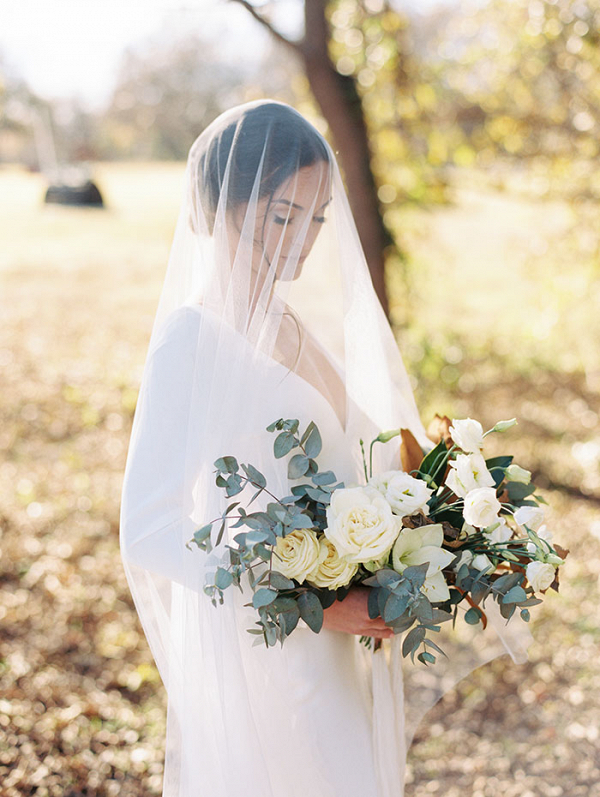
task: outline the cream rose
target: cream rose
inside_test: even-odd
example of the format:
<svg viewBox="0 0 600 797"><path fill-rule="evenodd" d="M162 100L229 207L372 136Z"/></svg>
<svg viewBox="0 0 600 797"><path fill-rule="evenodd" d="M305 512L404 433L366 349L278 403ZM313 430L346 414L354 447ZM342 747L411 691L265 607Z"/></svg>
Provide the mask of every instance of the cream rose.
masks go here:
<svg viewBox="0 0 600 797"><path fill-rule="evenodd" d="M306 580L317 587L333 590L347 585L358 571L358 564L354 564L341 557L332 542L325 537L321 537L319 541L321 550L317 567L308 574Z"/></svg>
<svg viewBox="0 0 600 797"><path fill-rule="evenodd" d="M311 529L297 529L290 532L284 537L278 537L274 552L272 563L274 570L289 578L294 579L301 583L306 579L308 574L318 566L321 550L318 537L315 531Z"/></svg>
<svg viewBox="0 0 600 797"><path fill-rule="evenodd" d="M387 500L395 514L401 517L414 514L421 511L427 516L429 510L427 503L433 492L422 479L418 479L403 471L388 471L370 478L369 484L377 489Z"/></svg>
<svg viewBox="0 0 600 797"><path fill-rule="evenodd" d="M352 563L360 563L379 559L390 550L398 535L401 525L400 519L393 514L389 504L380 492L369 485L351 488L339 488L332 493L331 501L326 511L327 519L327 526L324 531L326 537L334 544L340 555Z"/></svg>
<svg viewBox="0 0 600 797"><path fill-rule="evenodd" d="M493 478L487 467L483 456L479 453L471 454L459 454L456 459L450 462L451 469L447 476L446 483L455 495L463 498L472 490L485 487L493 487L495 483Z"/></svg>
<svg viewBox="0 0 600 797"><path fill-rule="evenodd" d="M484 433L481 424L475 420L468 418L461 420L452 419L452 425L449 429L450 435L454 443L463 451L467 453L472 453L479 452L483 446L483 437Z"/></svg>
<svg viewBox="0 0 600 797"><path fill-rule="evenodd" d="M407 567L426 563L429 565L422 591L431 602L442 602L449 599L450 595L442 569L450 564L455 559L454 555L441 547L443 542L443 529L441 524L434 524L412 529L403 528L392 549L392 567L401 574Z"/></svg>
<svg viewBox="0 0 600 797"><path fill-rule="evenodd" d="M463 514L467 523L480 529L489 526L498 521L498 515L501 509L501 505L496 496L495 489L488 487L474 489L468 492L464 499L464 505Z"/></svg>
<svg viewBox="0 0 600 797"><path fill-rule="evenodd" d="M535 593L547 589L551 585L554 580L555 574L555 568L552 564L535 561L529 563L526 568L526 578Z"/></svg>

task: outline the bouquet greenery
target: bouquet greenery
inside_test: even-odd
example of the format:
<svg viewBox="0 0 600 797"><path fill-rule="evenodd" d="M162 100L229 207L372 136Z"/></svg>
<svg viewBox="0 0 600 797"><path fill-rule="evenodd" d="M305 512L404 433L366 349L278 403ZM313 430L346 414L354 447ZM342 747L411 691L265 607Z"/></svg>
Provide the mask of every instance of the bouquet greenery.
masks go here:
<svg viewBox="0 0 600 797"><path fill-rule="evenodd" d="M495 600L507 622L516 613L527 623L531 607L542 602L538 595L550 588L558 590L558 568L568 552L552 544L552 535L544 523L544 500L536 491L529 472L518 466L510 455L485 459L482 453L486 436L509 429L517 420L501 421L485 433L476 419L452 420L436 416L433 449L425 454L409 430L382 431L370 444L368 460L361 440L365 484L346 486L329 470L320 472L317 460L322 448L321 434L313 421L301 433L298 420L280 419L267 426L267 432L275 433L274 458L288 457L288 478L297 482L286 497L277 497L268 490L265 476L250 464L241 464L231 455L215 461L216 483L230 499L250 487L255 491L244 507L240 499L228 504L222 515L199 528L189 541L208 553L213 547L213 526L220 525L214 545L220 545L227 525L242 529L226 547L226 558L203 588L214 604L223 603L224 590L234 585L242 589L242 574L246 574L258 620L249 633L257 636L256 644L274 645L292 633L301 619L317 634L323 625L324 609L345 598L353 584L370 586L368 608L371 619L380 616L395 633L405 633L401 653L425 664L434 663L441 650L432 637L443 621L456 620L461 603L467 623L486 625L485 600ZM378 443L387 444L399 437L403 470L372 474L373 447ZM264 511L246 511L263 492L270 498ZM361 642L370 647L373 638L361 636Z"/></svg>

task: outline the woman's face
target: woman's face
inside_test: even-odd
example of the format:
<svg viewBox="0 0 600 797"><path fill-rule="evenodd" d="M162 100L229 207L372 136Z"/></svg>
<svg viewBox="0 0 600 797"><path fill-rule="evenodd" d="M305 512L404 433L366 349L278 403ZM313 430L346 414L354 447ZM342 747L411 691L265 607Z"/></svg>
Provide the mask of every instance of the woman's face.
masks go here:
<svg viewBox="0 0 600 797"><path fill-rule="evenodd" d="M275 266L275 278L287 281L297 279L301 272L303 263L308 255L325 220L325 213L330 200L330 171L328 163L319 162L300 169L275 190L272 197L265 197L258 200L253 241L252 270L257 274L265 274L265 270ZM236 210L236 228L241 230L247 208L246 204Z"/></svg>

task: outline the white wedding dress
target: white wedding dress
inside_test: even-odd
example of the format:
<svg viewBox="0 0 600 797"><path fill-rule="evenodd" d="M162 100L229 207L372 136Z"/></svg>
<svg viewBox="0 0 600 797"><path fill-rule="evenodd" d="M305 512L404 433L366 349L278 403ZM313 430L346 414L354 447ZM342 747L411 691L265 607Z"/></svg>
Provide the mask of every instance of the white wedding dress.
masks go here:
<svg viewBox="0 0 600 797"><path fill-rule="evenodd" d="M356 636L324 629L317 635L302 622L280 648L250 647L254 637L245 631L255 622L254 610L242 606L252 597L248 586L244 594L228 595L236 601L236 645L250 649L235 666L223 669L201 685L190 682L185 706L177 707L179 732L190 736L180 739L181 749L191 754L167 761L166 784L170 777L169 766L177 768L177 779L187 785L179 794L212 797L362 797L379 795L373 744L372 704L368 663ZM123 542L124 558L130 563L181 582L180 554L165 522L176 501L176 486L183 477L185 445L177 445L187 430L193 379L202 381L202 373L185 372L186 355L196 343L201 315L208 313L198 305L179 308L165 326L165 332L150 362L151 376L149 399L142 411L147 429L164 430L164 438L153 436L148 448L137 445L136 461L131 461L123 496L123 527L144 530L138 538L130 534ZM261 391L260 418L255 418L234 453L242 462L271 461L273 436L262 430L277 417L298 418L303 429L312 419L322 432L323 448L319 461L322 470L331 469L343 480L343 463L349 460L343 428L334 408L314 386L272 359L251 384L239 385L239 390ZM224 609L212 606L206 594L173 588L171 611L184 613L188 601L196 601L199 616ZM230 725L215 730L204 726L204 712L210 708L211 717L219 714L232 700ZM252 715L252 737L236 733L236 711ZM154 479L156 457L168 457L172 482ZM242 705L233 700L238 686L238 666L243 663L248 692ZM265 765L269 777L256 780L253 764L258 760ZM195 751L206 744L212 751L199 765ZM245 340L231 329L231 347L245 346ZM186 551L201 571L201 551Z"/></svg>

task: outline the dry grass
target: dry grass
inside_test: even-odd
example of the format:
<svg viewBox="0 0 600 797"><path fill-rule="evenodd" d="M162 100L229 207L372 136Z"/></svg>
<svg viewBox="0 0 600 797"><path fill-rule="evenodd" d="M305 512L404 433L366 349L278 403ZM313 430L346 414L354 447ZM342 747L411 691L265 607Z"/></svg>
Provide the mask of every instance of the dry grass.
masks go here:
<svg viewBox="0 0 600 797"><path fill-rule="evenodd" d="M182 166L104 166L97 173L110 207L106 212L41 207L41 178L12 171L0 172L1 279L3 324L0 333L0 544L2 551L0 570L0 774L2 796L160 795L164 733L164 694L136 617L119 561L118 514L121 481L137 387L179 203ZM409 796L593 797L600 794L600 620L597 613L600 566L600 482L598 426L599 362L588 341L598 333L597 288L584 261L565 275L566 242L576 235L566 207L523 206L523 200L472 188L463 190L458 207L402 218L420 269L414 280L420 320L402 336L409 361L419 377L421 405L458 415L471 414L487 423L516 414L521 425L502 441L523 465L537 471L551 505L555 538L571 549L560 595L551 594L533 621L535 640L531 662L520 668L501 659L476 673L431 711L411 751ZM538 243L533 259L527 241L533 228L548 244ZM547 297L565 302L549 317Z"/></svg>

